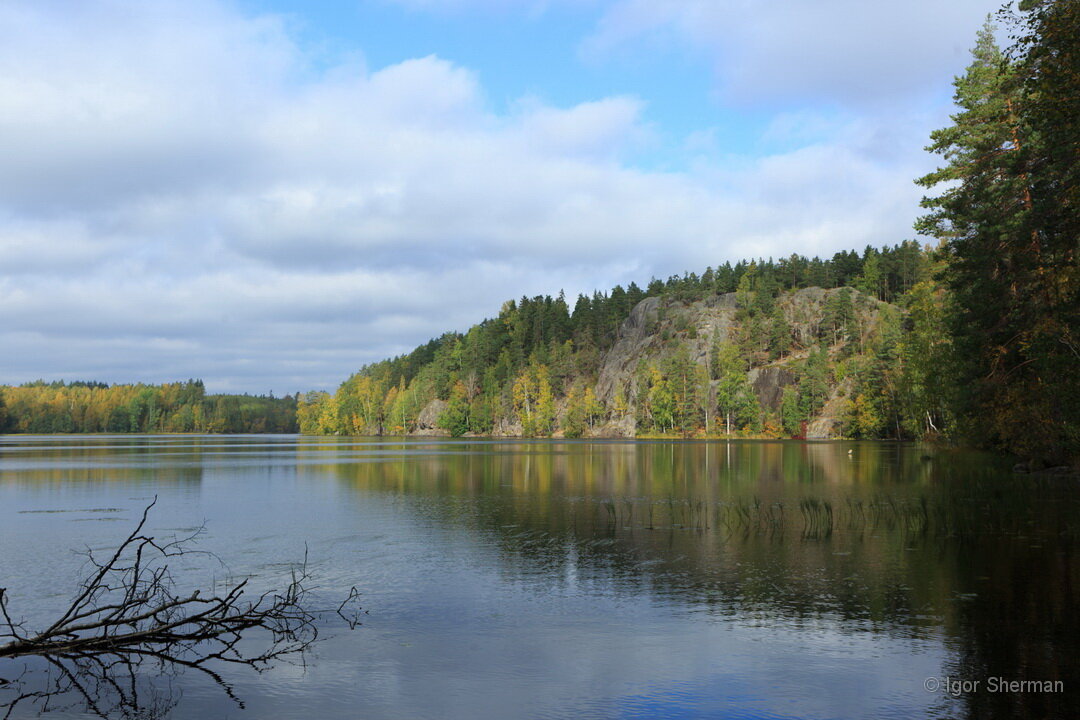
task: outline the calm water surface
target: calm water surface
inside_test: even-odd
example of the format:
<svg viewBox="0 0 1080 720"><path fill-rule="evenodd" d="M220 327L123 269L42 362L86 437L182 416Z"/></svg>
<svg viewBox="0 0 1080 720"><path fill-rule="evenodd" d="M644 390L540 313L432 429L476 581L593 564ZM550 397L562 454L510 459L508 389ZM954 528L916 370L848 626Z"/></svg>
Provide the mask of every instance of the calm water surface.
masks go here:
<svg viewBox="0 0 1080 720"><path fill-rule="evenodd" d="M261 675L242 667L221 669L243 707L198 672L147 680L163 718L753 718L1080 717L1080 494L1074 481L1014 478L1007 462L975 453L887 443L738 442L734 443L526 442L301 438L293 436L0 436L0 586L7 587L15 614L38 626L66 605L86 567L77 549L113 547L130 532L148 501L159 498L149 520L157 537L179 536L205 523L199 546L221 558L187 557L176 570L181 585L249 574L262 587L277 585L306 551L317 586L315 602L331 608L355 586L367 613L354 631L333 614L322 617L324 637L301 664L279 664ZM990 679L1060 681L1063 692L990 692ZM928 678L966 681L968 692L927 691ZM82 705L53 702L50 717L89 717ZM13 679L34 663L0 661L0 678ZM12 717L35 717L42 706L23 702ZM11 701L10 685L0 685L0 703Z"/></svg>

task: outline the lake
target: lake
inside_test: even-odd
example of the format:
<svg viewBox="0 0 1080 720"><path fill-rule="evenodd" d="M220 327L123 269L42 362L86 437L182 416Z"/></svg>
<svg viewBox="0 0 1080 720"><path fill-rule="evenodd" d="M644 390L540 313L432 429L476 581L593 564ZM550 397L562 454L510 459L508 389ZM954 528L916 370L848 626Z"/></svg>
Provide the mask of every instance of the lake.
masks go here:
<svg viewBox="0 0 1080 720"><path fill-rule="evenodd" d="M86 571L84 548L106 551L124 539L156 496L147 531L159 538L181 537L204 525L196 546L214 555L184 555L173 569L180 589L249 575L254 588L287 583L290 567L308 557L322 637L308 654L257 673L245 667L218 667L237 699L200 672L140 673L145 716L177 718L741 718L1080 717L1080 493L1075 480L1013 476L1009 460L970 451L882 442L754 442L504 441L253 436L5 436L0 439L0 574L12 613L36 628L62 612ZM44 686L46 667L33 659L1 662L0 703ZM332 611L356 587L364 612L355 630ZM51 698L50 717L93 717L83 701ZM29 698L16 704L11 717L36 717L44 700Z"/></svg>

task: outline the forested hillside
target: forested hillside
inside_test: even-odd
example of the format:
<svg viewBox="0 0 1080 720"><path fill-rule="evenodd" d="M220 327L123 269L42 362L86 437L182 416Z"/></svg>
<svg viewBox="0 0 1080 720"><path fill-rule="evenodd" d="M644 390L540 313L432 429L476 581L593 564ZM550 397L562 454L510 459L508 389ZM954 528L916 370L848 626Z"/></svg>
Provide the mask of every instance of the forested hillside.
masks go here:
<svg viewBox="0 0 1080 720"><path fill-rule="evenodd" d="M289 395L283 398L243 395L207 395L201 380L159 385L108 385L96 382L37 382L16 386L0 386L0 432L33 433L103 433L205 432L214 433L296 433L296 400Z"/></svg>
<svg viewBox="0 0 1080 720"><path fill-rule="evenodd" d="M301 432L358 434L425 433L540 436L673 435L689 437L742 435L895 438L950 437L1018 452L1037 465L1069 463L1080 467L1080 23L1080 1L1030 0L998 14L1014 44L1003 53L989 23L978 34L971 65L955 81L953 124L933 133L929 150L942 156L944 166L917 181L940 195L925 198L916 230L935 239L932 252L909 240L894 247L841 253L827 260L800 257L745 262L576 298L572 308L561 294L506 302L498 315L460 334L449 333L401 357L364 367L333 393L309 392L298 401Z"/></svg>
<svg viewBox="0 0 1080 720"><path fill-rule="evenodd" d="M301 396L298 410L301 432L360 434L438 433L545 437L674 435L684 437L723 435L909 437L938 433L948 415L936 397L932 365L941 353L942 293L932 279L932 257L910 240L890 248L843 252L825 260L794 255L786 259L744 262L652 282L576 298L572 310L561 294L506 302L498 316L459 334L449 333L403 356L368 366L342 384L335 394L311 393Z"/></svg>

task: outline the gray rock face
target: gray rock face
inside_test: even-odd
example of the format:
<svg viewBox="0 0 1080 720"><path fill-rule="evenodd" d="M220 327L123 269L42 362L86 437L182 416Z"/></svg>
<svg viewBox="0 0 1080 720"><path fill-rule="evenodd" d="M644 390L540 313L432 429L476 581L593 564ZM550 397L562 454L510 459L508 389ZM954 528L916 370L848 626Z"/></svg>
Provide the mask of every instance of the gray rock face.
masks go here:
<svg viewBox="0 0 1080 720"><path fill-rule="evenodd" d="M598 377L596 393L599 399L611 406L619 388L625 388L640 358L644 356L657 337L651 331L658 322L658 318L661 299L657 297L650 297L638 302L620 328L615 344L606 354Z"/></svg>
<svg viewBox="0 0 1080 720"><path fill-rule="evenodd" d="M596 427L587 432L586 436L590 437L611 438L631 438L635 436L636 424L632 415L628 415L620 418L615 418L602 425Z"/></svg>
<svg viewBox="0 0 1080 720"><path fill-rule="evenodd" d="M417 419L417 434L432 434L431 431L443 432L437 426L438 417L446 410L447 402L436 398L427 404L420 412Z"/></svg>
<svg viewBox="0 0 1080 720"><path fill-rule="evenodd" d="M696 364L707 366L714 339L729 340L736 328L737 300L734 292L691 303L685 303L669 298L647 297L635 307L619 329L615 343L602 359L596 390L597 396L611 409L620 390L631 410L628 417L613 417L604 427L595 429L598 436L633 436L635 429L633 407L636 402L634 377L640 362L659 362L679 346L685 347ZM762 406L772 411L779 411L785 387L796 385L798 377L793 364L805 359L808 347L818 342L827 299L843 290L811 287L784 294L777 302L792 330L793 338L803 349L779 361L755 367L749 371L748 378ZM821 414L809 423L808 436L820 438L836 437L840 430L840 418L846 405L848 388L834 387L830 398ZM875 322L880 308L885 304L849 288L856 311L859 335L868 332ZM832 353L839 352L840 345L830 349Z"/></svg>
<svg viewBox="0 0 1080 720"><path fill-rule="evenodd" d="M614 345L604 356L596 388L597 397L611 406L619 389L623 389L629 402L634 400L633 376L641 360L657 360L672 352L678 343L670 341L677 334L682 336L678 340L686 347L695 363L705 366L713 338L727 339L731 331L737 307L734 292L689 304L656 297L647 298L638 303L620 328Z"/></svg>
<svg viewBox="0 0 1080 720"><path fill-rule="evenodd" d="M524 433L523 428L520 422L513 418L500 417L497 420L492 431L492 435L498 437L521 437Z"/></svg>
<svg viewBox="0 0 1080 720"><path fill-rule="evenodd" d="M849 401L848 398L853 388L850 381L846 381L831 389L831 394L818 416L809 423L807 429L807 439L831 439L840 437L842 429L842 420Z"/></svg>
<svg viewBox="0 0 1080 720"><path fill-rule="evenodd" d="M755 368L751 369L748 374L748 379L761 405L775 411L780 410L784 387L793 386L797 383L797 377L794 372L786 368L774 365Z"/></svg>

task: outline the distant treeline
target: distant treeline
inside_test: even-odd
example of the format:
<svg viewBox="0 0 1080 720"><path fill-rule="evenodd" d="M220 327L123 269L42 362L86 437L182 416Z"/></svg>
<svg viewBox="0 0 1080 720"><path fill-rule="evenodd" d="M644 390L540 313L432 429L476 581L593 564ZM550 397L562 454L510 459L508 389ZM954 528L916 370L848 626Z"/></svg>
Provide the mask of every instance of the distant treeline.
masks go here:
<svg viewBox="0 0 1080 720"><path fill-rule="evenodd" d="M15 433L158 433L162 432L249 433L296 433L296 400L288 394L284 397L216 394L207 396L201 379L158 385L109 385L98 382L50 382L38 381L17 386L0 386L0 432Z"/></svg>

